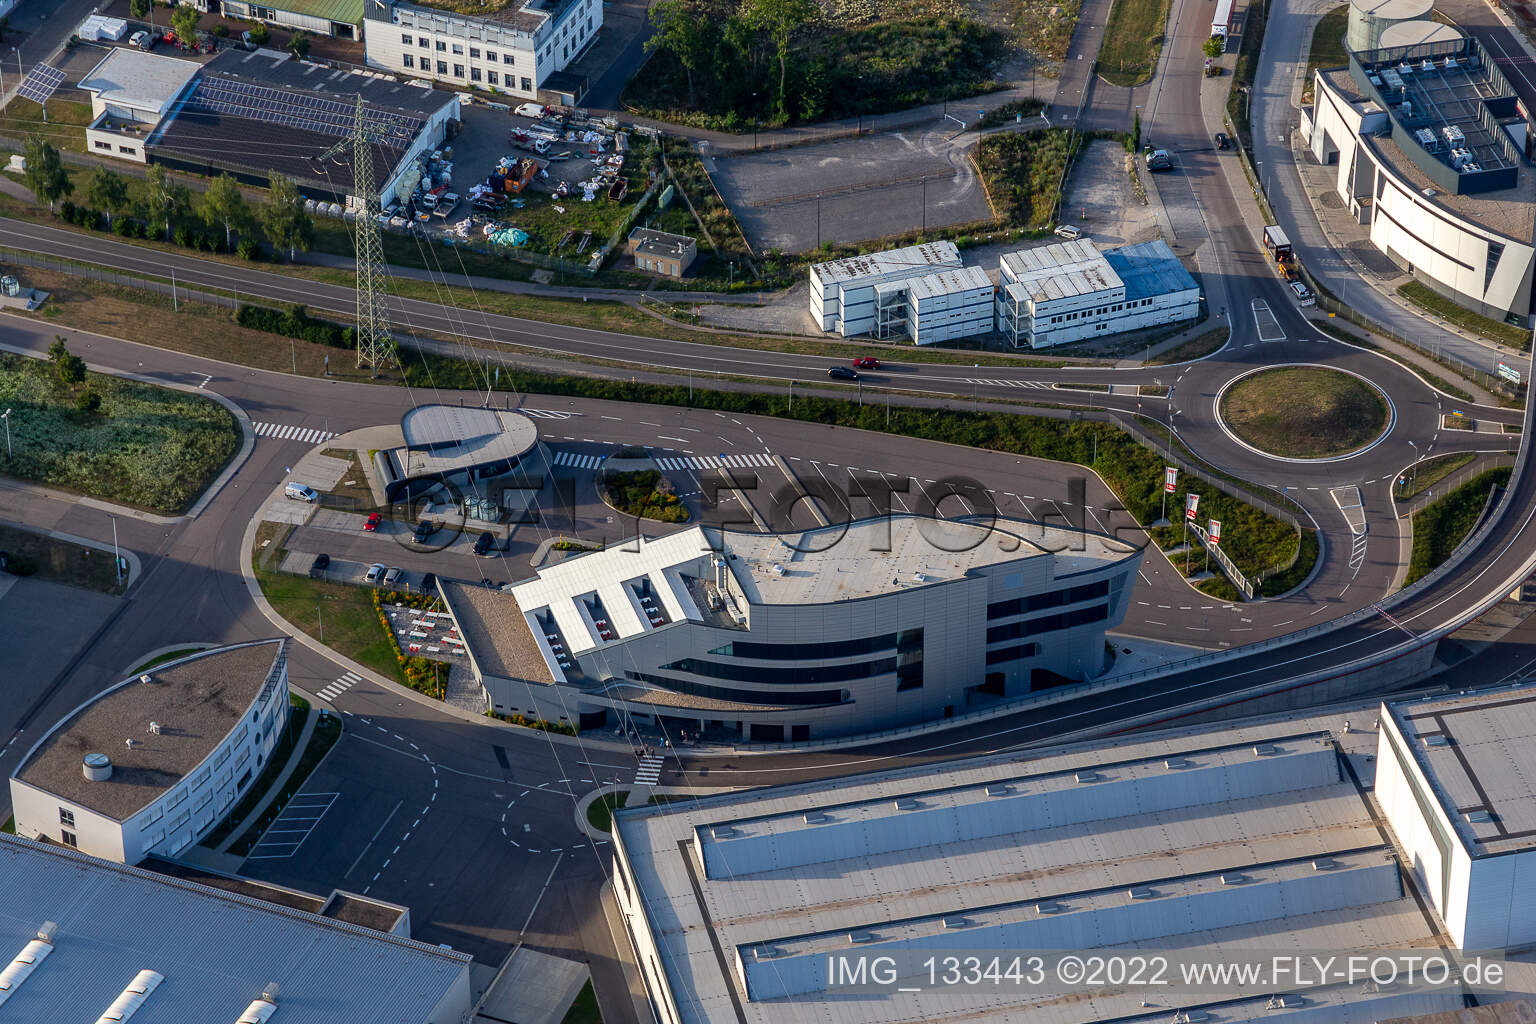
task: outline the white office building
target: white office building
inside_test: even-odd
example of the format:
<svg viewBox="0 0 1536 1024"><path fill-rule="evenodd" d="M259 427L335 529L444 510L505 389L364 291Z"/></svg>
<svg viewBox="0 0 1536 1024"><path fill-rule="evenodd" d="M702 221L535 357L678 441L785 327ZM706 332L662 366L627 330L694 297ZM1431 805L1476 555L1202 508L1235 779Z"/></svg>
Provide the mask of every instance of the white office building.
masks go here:
<svg viewBox="0 0 1536 1024"><path fill-rule="evenodd" d="M531 0L485 15L469 16L395 0L370 0L366 13L365 52L367 65L396 74L403 74L467 88L568 105L578 103L584 87L575 81L554 80L592 45L604 21L602 0Z"/></svg>
<svg viewBox="0 0 1536 1024"><path fill-rule="evenodd" d="M980 267L963 267L903 280L884 282L875 286L877 324L874 336L882 339L908 337L917 345L936 344L955 339L990 333L993 328L993 284Z"/></svg>
<svg viewBox="0 0 1536 1024"><path fill-rule="evenodd" d="M1199 316L1200 292L1198 285L1162 239L1102 252L1087 238L1007 253L1002 257L996 300L996 327L1014 347L1042 348L1190 320Z"/></svg>
<svg viewBox="0 0 1536 1024"><path fill-rule="evenodd" d="M962 261L957 247L950 241L940 241L867 255L852 257L811 265L809 272L811 318L819 330L836 332L845 337L876 333L880 325L880 296L876 288L930 276L941 270L961 270ZM906 320L905 298L901 289L886 287L893 325Z"/></svg>
<svg viewBox="0 0 1536 1024"><path fill-rule="evenodd" d="M143 52L129 46L109 49L107 55L80 81L79 88L91 95L93 121L86 128L87 146L92 153L140 163L148 163L147 140L201 70L201 65L191 61Z"/></svg>
<svg viewBox="0 0 1536 1024"><path fill-rule="evenodd" d="M204 836L258 777L287 725L289 705L286 640L267 640L220 648L183 657L128 678L79 707L31 746L12 775L10 786L17 835L46 839L109 861L135 865L149 855L173 856Z"/></svg>
<svg viewBox="0 0 1536 1024"><path fill-rule="evenodd" d="M783 534L763 534L700 525L653 539L626 542L548 565L507 593L445 582L441 588L492 710L596 729L637 722L667 730L768 742L813 740L944 718L1050 687L1078 683L1103 671L1104 633L1124 619L1142 552L1108 535L1010 518L987 524L900 515Z"/></svg>
<svg viewBox="0 0 1536 1024"><path fill-rule="evenodd" d="M1427 894L1456 944L1467 951L1536 945L1536 745L1536 687L1384 705L1377 758L1376 795L1421 889Z"/></svg>

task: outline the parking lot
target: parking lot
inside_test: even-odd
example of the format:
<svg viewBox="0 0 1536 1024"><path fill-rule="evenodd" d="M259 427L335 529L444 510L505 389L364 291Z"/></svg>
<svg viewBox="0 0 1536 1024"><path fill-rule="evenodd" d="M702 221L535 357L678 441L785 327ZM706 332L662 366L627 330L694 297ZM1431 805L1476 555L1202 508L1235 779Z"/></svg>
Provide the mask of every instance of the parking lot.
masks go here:
<svg viewBox="0 0 1536 1024"><path fill-rule="evenodd" d="M292 857L313 832L339 795L334 792L305 792L295 796L267 830L248 855L247 860L272 860Z"/></svg>
<svg viewBox="0 0 1536 1024"><path fill-rule="evenodd" d="M706 162L722 194L756 248L800 252L815 249L823 240L858 241L920 229L988 219L992 213L968 153L974 132L957 139L958 125L948 121L925 127L841 139L783 150L715 156L706 151Z"/></svg>

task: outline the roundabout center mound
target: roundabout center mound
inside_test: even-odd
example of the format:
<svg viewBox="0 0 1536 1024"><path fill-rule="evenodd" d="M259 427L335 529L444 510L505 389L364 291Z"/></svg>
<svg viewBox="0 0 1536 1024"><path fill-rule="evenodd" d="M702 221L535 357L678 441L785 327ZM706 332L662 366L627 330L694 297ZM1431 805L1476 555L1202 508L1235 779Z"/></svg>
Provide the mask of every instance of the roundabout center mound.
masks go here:
<svg viewBox="0 0 1536 1024"><path fill-rule="evenodd" d="M1389 405L1380 390L1363 379L1338 370L1312 366L1284 366L1248 374L1229 385L1221 397L1218 412L1231 431L1247 444L1268 454L1289 458L1316 459L1340 456L1362 449L1380 437L1389 424Z"/></svg>

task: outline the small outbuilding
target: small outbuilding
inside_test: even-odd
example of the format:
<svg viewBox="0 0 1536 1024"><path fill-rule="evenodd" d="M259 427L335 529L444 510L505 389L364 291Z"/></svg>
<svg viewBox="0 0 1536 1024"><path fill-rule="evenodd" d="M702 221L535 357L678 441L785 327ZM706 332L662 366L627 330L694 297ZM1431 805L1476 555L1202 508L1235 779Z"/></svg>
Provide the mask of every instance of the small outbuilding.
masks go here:
<svg viewBox="0 0 1536 1024"><path fill-rule="evenodd" d="M692 237L644 228L635 228L628 237L627 249L634 257L634 269L676 278L684 277L696 256L696 241Z"/></svg>

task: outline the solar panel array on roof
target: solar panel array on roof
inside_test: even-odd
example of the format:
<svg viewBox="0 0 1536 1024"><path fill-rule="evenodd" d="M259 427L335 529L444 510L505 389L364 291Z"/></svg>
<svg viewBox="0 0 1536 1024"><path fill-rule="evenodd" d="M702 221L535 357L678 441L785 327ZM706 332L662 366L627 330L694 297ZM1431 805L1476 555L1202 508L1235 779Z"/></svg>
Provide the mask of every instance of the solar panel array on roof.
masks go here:
<svg viewBox="0 0 1536 1024"><path fill-rule="evenodd" d="M339 137L352 133L356 118L356 104L322 97L311 93L282 90L216 76L205 76L199 80L185 106L190 110L250 118L259 121ZM382 110L365 104L368 131L374 143L404 147L422 126L422 119L406 114Z"/></svg>
<svg viewBox="0 0 1536 1024"><path fill-rule="evenodd" d="M43 105L65 80L66 76L64 71L40 62L27 75L18 90L20 96Z"/></svg>

